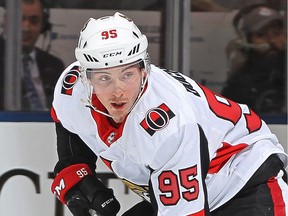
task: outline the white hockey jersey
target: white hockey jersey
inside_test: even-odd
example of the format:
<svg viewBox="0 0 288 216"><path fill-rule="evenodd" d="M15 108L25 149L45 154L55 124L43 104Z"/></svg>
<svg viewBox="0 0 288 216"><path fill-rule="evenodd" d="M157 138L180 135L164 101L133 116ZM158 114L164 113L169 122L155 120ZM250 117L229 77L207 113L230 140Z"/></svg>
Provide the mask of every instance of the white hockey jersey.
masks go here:
<svg viewBox="0 0 288 216"><path fill-rule="evenodd" d="M58 119L67 130L77 134L104 163L126 184L134 191L149 201L148 182L151 181L155 199L158 204L158 216L193 215L204 215L205 200L207 200L211 211L222 205L234 196L243 186L269 155L276 153L287 167L287 156L284 152L275 135L271 133L266 124L251 110L246 105L238 104L213 92L180 73L173 71L164 70L152 65L146 90L120 127L116 128L111 125L105 116L94 111L85 105L82 101L87 98L84 86L79 77L78 69L79 63L75 62L64 71L56 85L53 105ZM93 103L98 110L106 111L95 96Z"/></svg>

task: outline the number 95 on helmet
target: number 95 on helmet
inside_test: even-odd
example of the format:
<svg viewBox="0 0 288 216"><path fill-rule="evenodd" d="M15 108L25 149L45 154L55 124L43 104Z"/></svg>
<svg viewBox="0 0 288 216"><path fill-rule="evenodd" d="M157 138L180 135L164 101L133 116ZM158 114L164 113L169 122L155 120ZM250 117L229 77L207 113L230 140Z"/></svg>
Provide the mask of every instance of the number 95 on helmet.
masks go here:
<svg viewBox="0 0 288 216"><path fill-rule="evenodd" d="M113 16L106 16L98 19L90 18L85 24L83 28L80 32L79 42L75 52L76 59L80 62L82 69L95 69L108 68L123 65L137 61L143 60L147 71L148 54L147 53L148 42L146 36L142 34L138 28L131 19L120 13L116 12Z"/></svg>

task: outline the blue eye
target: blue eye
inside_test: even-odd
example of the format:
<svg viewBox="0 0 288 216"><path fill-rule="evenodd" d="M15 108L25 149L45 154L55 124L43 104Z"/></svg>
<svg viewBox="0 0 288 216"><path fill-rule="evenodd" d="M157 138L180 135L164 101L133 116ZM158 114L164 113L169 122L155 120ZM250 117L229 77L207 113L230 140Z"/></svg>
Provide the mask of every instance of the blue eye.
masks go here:
<svg viewBox="0 0 288 216"><path fill-rule="evenodd" d="M111 80L112 79L108 76L104 75L105 76L100 76L99 79L99 81L103 81L102 82Z"/></svg>
<svg viewBox="0 0 288 216"><path fill-rule="evenodd" d="M132 79L134 77L135 73L132 71L128 71L126 72L122 75L120 79L123 81L128 81Z"/></svg>
<svg viewBox="0 0 288 216"><path fill-rule="evenodd" d="M133 77L134 73L132 72L129 72L125 73L124 77L126 78L130 78Z"/></svg>

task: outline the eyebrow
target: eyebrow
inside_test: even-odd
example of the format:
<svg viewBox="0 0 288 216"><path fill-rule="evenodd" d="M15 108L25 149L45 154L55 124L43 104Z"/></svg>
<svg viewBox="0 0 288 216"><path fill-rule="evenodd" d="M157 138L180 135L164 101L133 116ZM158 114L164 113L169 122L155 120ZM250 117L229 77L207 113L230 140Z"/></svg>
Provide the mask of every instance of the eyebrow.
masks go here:
<svg viewBox="0 0 288 216"><path fill-rule="evenodd" d="M137 67L137 65L131 65L126 67L120 72L122 72L128 69L133 67Z"/></svg>
<svg viewBox="0 0 288 216"><path fill-rule="evenodd" d="M136 67L137 69L137 65L131 65L129 66L128 66L124 68L120 71L121 73L128 69L133 68L131 67ZM95 73L99 75L100 73L103 74L103 73L106 74L111 74L111 72L109 72L109 68L107 71L103 71L105 70L101 71ZM114 69L110 70L113 71L113 70Z"/></svg>

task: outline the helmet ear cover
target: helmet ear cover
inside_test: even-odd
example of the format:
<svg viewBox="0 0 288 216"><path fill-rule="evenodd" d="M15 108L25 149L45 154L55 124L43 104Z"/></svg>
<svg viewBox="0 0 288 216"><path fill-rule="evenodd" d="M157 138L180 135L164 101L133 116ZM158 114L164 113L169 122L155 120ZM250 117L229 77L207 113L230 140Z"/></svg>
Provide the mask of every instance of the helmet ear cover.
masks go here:
<svg viewBox="0 0 288 216"><path fill-rule="evenodd" d="M140 70L145 69L145 65L143 60L142 60L138 63Z"/></svg>

